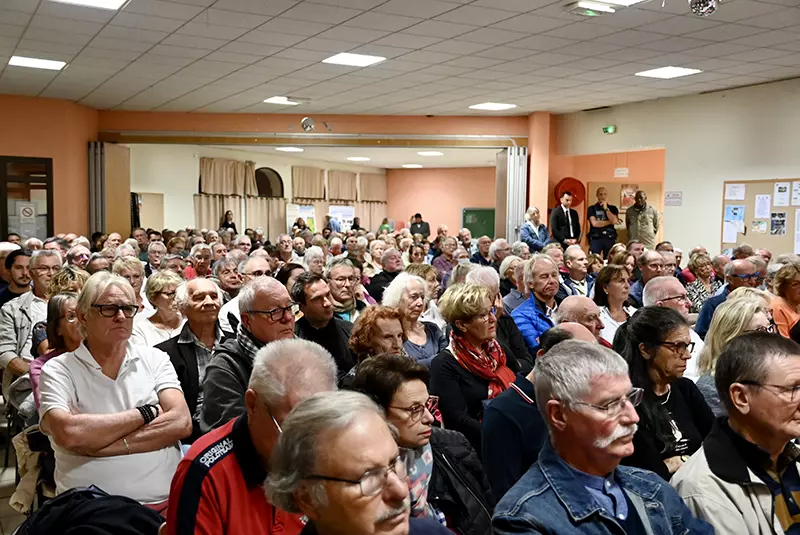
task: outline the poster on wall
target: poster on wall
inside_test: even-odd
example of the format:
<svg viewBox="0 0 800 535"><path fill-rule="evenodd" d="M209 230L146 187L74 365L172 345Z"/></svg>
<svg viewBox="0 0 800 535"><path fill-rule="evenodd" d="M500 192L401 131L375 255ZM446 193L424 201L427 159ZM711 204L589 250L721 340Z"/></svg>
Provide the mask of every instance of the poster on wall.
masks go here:
<svg viewBox="0 0 800 535"><path fill-rule="evenodd" d="M792 206L800 206L800 181L793 181L792 184L791 202Z"/></svg>
<svg viewBox="0 0 800 535"><path fill-rule="evenodd" d="M621 184L620 201L620 209L626 209L634 205L635 201L635 194L638 189L638 184Z"/></svg>
<svg viewBox="0 0 800 535"><path fill-rule="evenodd" d="M786 212L772 212L771 217L770 235L778 236L782 236L786 234Z"/></svg>
<svg viewBox="0 0 800 535"><path fill-rule="evenodd" d="M315 210L314 206L310 205L300 205L299 208L300 213L299 217L303 218L308 228L312 233L316 231L316 217Z"/></svg>
<svg viewBox="0 0 800 535"><path fill-rule="evenodd" d="M355 215L355 210L353 206L341 205L330 205L327 214L338 219L341 224L342 231L348 231L352 226Z"/></svg>
<svg viewBox="0 0 800 535"><path fill-rule="evenodd" d="M773 206L777 207L790 205L790 190L791 184L788 182L778 182L774 184L773 202Z"/></svg>
<svg viewBox="0 0 800 535"><path fill-rule="evenodd" d="M722 220L729 222L733 222L744 221L745 209L745 205L726 205L725 208L724 219Z"/></svg>
<svg viewBox="0 0 800 535"><path fill-rule="evenodd" d="M753 221L752 224L751 231L755 233L757 233L766 234L767 230L767 222L765 221Z"/></svg>
<svg viewBox="0 0 800 535"><path fill-rule="evenodd" d="M755 195L755 211L754 218L759 219L767 219L770 217L771 207L771 194L765 194L763 195Z"/></svg>
<svg viewBox="0 0 800 535"><path fill-rule="evenodd" d="M745 200L746 188L746 184L726 184L725 189L725 200Z"/></svg>
<svg viewBox="0 0 800 535"><path fill-rule="evenodd" d="M300 215L299 205L291 203L286 203L286 232L293 236L292 228L297 219Z"/></svg>

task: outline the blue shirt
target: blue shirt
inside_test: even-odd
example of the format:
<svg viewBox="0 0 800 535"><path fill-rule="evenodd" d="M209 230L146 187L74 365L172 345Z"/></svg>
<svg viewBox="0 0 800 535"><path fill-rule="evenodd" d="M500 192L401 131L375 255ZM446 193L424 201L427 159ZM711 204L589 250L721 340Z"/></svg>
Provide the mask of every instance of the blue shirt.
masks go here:
<svg viewBox="0 0 800 535"><path fill-rule="evenodd" d="M576 469L561 459L559 459L572 473L579 483L583 485L600 507L604 509L620 520L625 520L628 515L628 508L624 493L616 481L613 473L605 478L586 473Z"/></svg>

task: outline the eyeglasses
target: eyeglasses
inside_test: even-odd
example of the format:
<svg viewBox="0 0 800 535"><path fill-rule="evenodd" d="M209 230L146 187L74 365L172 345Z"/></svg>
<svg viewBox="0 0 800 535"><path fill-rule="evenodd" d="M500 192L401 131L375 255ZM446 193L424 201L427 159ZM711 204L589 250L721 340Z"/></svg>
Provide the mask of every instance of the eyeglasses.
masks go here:
<svg viewBox="0 0 800 535"><path fill-rule="evenodd" d="M162 295L168 298L168 299L172 299L175 297L176 293L176 291L167 292L161 291L163 292L158 292Z"/></svg>
<svg viewBox="0 0 800 535"><path fill-rule="evenodd" d="M760 272L756 272L752 274L732 274L729 276L735 277L741 280L746 281L759 278L760 276Z"/></svg>
<svg viewBox="0 0 800 535"><path fill-rule="evenodd" d="M690 303L690 301L687 295L677 295L679 296L674 296L666 298L659 300L663 303L668 301L675 300L681 302L685 304Z"/></svg>
<svg viewBox="0 0 800 535"><path fill-rule="evenodd" d="M358 279L355 277L339 277L331 279L332 281L339 285L343 285L347 283L354 284L358 283Z"/></svg>
<svg viewBox="0 0 800 535"><path fill-rule="evenodd" d="M650 263L646 265L653 270L660 270L664 269L664 264L660 263Z"/></svg>
<svg viewBox="0 0 800 535"><path fill-rule="evenodd" d="M777 328L775 324L774 323L770 323L770 325L764 326L763 325L751 330L746 332L754 332L773 333L777 332Z"/></svg>
<svg viewBox="0 0 800 535"><path fill-rule="evenodd" d="M244 274L253 277L259 277L267 275L269 273L266 271L260 270L257 270L247 273Z"/></svg>
<svg viewBox="0 0 800 535"><path fill-rule="evenodd" d="M346 483L352 485L359 485L362 496L367 497L375 496L381 493L388 483L388 476L390 472L394 472L399 479L404 480L408 478L408 466L411 462L410 452L406 450L401 450L399 455L392 461L390 465L373 469L365 472L361 478L357 480L348 479L314 474L306 477L306 479L317 480L332 481Z"/></svg>
<svg viewBox="0 0 800 535"><path fill-rule="evenodd" d="M778 395L786 399L787 395L790 402L800 401L800 385L796 385L790 386L770 384L749 380L736 381L744 385L749 385L767 389L772 388L776 390Z"/></svg>
<svg viewBox="0 0 800 535"><path fill-rule="evenodd" d="M684 343L686 342L662 342L656 345L668 347L674 354L681 355L693 352L695 346L695 342Z"/></svg>
<svg viewBox="0 0 800 535"><path fill-rule="evenodd" d="M260 310L252 310L246 311L250 314L259 315L263 317L269 317L270 320L274 322L281 320L285 315L288 310L295 316L300 306L296 303L293 302L285 307L279 307L269 310L264 311Z"/></svg>
<svg viewBox="0 0 800 535"><path fill-rule="evenodd" d="M483 322L487 323L489 322L491 318L496 316L497 308L493 306L489 311L489 312L476 316L476 320L477 319Z"/></svg>
<svg viewBox="0 0 800 535"><path fill-rule="evenodd" d="M625 407L626 403L630 403L633 407L637 407L641 403L645 389L639 388L633 388L626 396L613 400L603 405L598 405L579 401L571 403L578 405L584 405L605 412L608 418L616 418L621 414Z"/></svg>
<svg viewBox="0 0 800 535"><path fill-rule="evenodd" d="M61 268L61 266L38 266L32 269L36 271L43 273L45 272L50 273L54 273L58 272Z"/></svg>
<svg viewBox="0 0 800 535"><path fill-rule="evenodd" d="M113 318L122 310L124 317L129 319L135 316L139 309L138 305L127 305L105 304L94 304L90 307L97 309L102 317Z"/></svg>
<svg viewBox="0 0 800 535"><path fill-rule="evenodd" d="M74 323L77 319L77 315L73 312L69 312L61 316L59 316L59 319L65 319L69 323Z"/></svg>
<svg viewBox="0 0 800 535"><path fill-rule="evenodd" d="M439 396L429 396L428 400L423 404L417 404L410 407L388 406L392 408L403 411L408 413L411 423L415 423L419 422L424 414L425 410L428 410L432 415L434 411L438 412L438 406Z"/></svg>

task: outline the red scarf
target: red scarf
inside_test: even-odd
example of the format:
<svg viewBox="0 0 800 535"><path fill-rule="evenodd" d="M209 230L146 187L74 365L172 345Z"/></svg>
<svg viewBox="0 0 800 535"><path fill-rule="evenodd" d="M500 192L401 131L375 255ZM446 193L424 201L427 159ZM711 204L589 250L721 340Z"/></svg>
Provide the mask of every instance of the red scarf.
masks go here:
<svg viewBox="0 0 800 535"><path fill-rule="evenodd" d="M506 365L506 356L500 344L493 339L483 344L483 353L461 336L452 331L450 347L456 359L462 367L474 375L489 381L488 399L493 399L508 388L515 379L515 375Z"/></svg>

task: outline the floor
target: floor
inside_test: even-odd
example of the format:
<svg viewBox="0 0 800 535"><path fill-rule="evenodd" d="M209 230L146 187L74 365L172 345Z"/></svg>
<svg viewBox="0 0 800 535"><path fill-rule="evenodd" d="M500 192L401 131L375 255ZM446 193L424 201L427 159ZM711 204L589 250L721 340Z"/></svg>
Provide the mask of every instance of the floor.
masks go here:
<svg viewBox="0 0 800 535"><path fill-rule="evenodd" d="M2 467L5 450L5 437L6 421L4 417L0 419L0 439L3 443L0 447L0 535L11 535L14 531L27 517L19 513L12 509L9 504L9 499L13 493L16 485L15 478L15 468L13 447L9 461L9 468Z"/></svg>

